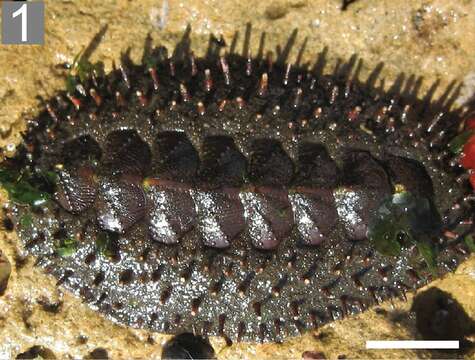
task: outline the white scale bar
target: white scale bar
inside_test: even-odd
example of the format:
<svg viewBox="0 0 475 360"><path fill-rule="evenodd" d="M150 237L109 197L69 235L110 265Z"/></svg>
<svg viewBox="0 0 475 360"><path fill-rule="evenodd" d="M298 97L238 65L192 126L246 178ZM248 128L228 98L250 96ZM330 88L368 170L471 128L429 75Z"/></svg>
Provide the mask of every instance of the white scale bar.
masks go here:
<svg viewBox="0 0 475 360"><path fill-rule="evenodd" d="M369 341L366 341L366 348L369 349L459 349L459 340L441 341L433 341L411 340L389 341L382 341L373 340Z"/></svg>

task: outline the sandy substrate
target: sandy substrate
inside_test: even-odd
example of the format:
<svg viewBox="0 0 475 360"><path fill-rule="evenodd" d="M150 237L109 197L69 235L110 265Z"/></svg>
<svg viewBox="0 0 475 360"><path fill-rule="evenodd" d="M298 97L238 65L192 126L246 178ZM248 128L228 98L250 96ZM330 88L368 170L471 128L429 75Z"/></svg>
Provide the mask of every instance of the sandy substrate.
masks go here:
<svg viewBox="0 0 475 360"><path fill-rule="evenodd" d="M384 64L381 77L389 84L402 72L422 78L421 95L435 83L439 83L436 93L440 95L451 84L461 85L457 106L472 98L475 87L475 0L447 0L425 1L360 0L350 5L345 13L340 10L341 2L336 0L292 0L272 1L196 0L184 1L142 0L106 0L102 1L82 0L46 0L46 37L44 46L0 46L0 147L16 144L26 119L38 112L39 96L47 98L64 86L64 72L56 64L68 62L90 42L103 26L108 25L107 32L91 57L92 61L104 61L107 69L130 46L133 59L140 59L145 38L150 33L154 43L172 47L180 38L188 24L192 29L192 45L197 54L204 53L211 33L223 37L229 45L237 31L240 46L248 22L252 27L251 47L256 53L261 35L264 31L266 49L273 50L286 42L293 29L297 29L296 47L306 44L303 61L315 62L316 54L328 48L328 70L340 59L347 60L353 53L363 60L362 77L366 75L380 63ZM151 358L160 356L162 344L170 337L118 326L92 311L78 299L56 287L55 280L34 267L34 259L24 258L18 248L15 233L2 231L0 235L0 281L11 263L11 273L6 290L0 297L0 359L14 357L36 345L42 357L75 358L88 356L95 349L95 355L104 355L103 349L113 358ZM411 339L420 337L415 325L415 317L409 313L414 295L409 295L407 302L395 300L358 316L341 320L281 344L235 344L228 347L222 339L210 339L219 359L301 358L305 351L323 352L327 358L375 358L454 357L453 353L432 353L424 351L372 351L363 349L367 339ZM448 293L475 320L475 260L473 256L454 273L429 285ZM475 357L473 351L465 357Z"/></svg>

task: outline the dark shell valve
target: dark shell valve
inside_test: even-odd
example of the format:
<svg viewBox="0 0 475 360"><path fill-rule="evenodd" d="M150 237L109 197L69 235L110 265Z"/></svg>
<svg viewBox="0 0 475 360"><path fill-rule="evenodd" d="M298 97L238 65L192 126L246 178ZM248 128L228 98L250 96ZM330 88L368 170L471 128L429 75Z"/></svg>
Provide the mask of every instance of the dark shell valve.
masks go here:
<svg viewBox="0 0 475 360"><path fill-rule="evenodd" d="M127 130L122 133L115 131L105 139L107 144L113 144L116 138L127 139L126 147L132 150L107 148L104 163L98 164L98 169L106 169L100 177L88 167L61 170L56 197L64 209L76 214L86 211L90 206L95 209L98 224L104 230L123 234L139 221L145 221L153 240L167 244L177 244L180 238L194 227L198 228L204 245L215 248L228 248L235 237L243 233L256 249L272 250L296 228L300 241L306 245L319 245L329 236L339 222L345 230L345 237L350 240L366 239L369 221L381 202L393 193L391 182L386 170L396 166L400 173L410 173L413 169L415 161L394 156L380 163L366 151L347 151L341 172L321 144L303 143L297 150L299 162L295 165L275 141L259 140L252 144L249 162L237 149L232 139L224 137L205 139L204 149L206 158L201 167L175 155L175 163L188 162L188 174L184 165L180 170L184 179L196 179L188 182L177 180L163 180L160 171L148 171L144 169L154 169L163 162L159 157L170 158L171 154L158 153L156 159L150 157L148 147L136 134ZM413 174L412 182L398 177L400 187L410 187L415 191L432 180L423 170ZM326 167L332 169L328 174L315 172L317 186L311 186L312 174L307 171L319 157L324 158ZM169 143L179 136L173 132L158 134L157 145ZM191 150L193 145L182 135L182 145ZM299 178L304 179L308 185L299 184ZM294 172L294 168L301 169L304 174ZM133 154L132 149L141 149Z"/></svg>
<svg viewBox="0 0 475 360"><path fill-rule="evenodd" d="M387 297L399 296L454 268L469 252L462 239L470 230L473 209L469 187L446 147L458 130L459 114L448 110L448 104L417 100L407 88L403 94L396 84L388 93L373 87L374 76L361 84L347 63L332 75L322 75L320 63L313 69L286 62L287 47L276 60L247 54L222 54L212 44L205 58L195 57L184 40L170 58L165 48L146 49L143 64L135 65L127 58L107 76L94 69L86 78L71 77L68 92L59 92L34 121L30 120L19 155L3 164L21 171L24 189L43 191L41 204L13 195L31 205L16 202L13 215L22 242L27 251L38 258L37 263L94 308L121 323L167 333L191 332L203 335L217 335L239 341L280 341L308 329L364 310ZM1 173L1 182L10 184L17 178Z"/></svg>

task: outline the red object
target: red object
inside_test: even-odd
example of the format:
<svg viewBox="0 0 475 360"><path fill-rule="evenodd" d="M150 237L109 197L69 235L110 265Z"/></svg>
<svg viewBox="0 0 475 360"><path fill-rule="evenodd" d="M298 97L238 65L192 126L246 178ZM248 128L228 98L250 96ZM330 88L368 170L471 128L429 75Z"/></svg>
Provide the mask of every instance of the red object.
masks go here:
<svg viewBox="0 0 475 360"><path fill-rule="evenodd" d="M475 169L475 136L472 136L469 140L464 146L463 151L464 154L461 159L461 165L466 169Z"/></svg>
<svg viewBox="0 0 475 360"><path fill-rule="evenodd" d="M474 117L467 119L465 122L465 129L475 129L475 117Z"/></svg>
<svg viewBox="0 0 475 360"><path fill-rule="evenodd" d="M472 187L475 191L475 172L473 172L470 176L470 178L469 179Z"/></svg>

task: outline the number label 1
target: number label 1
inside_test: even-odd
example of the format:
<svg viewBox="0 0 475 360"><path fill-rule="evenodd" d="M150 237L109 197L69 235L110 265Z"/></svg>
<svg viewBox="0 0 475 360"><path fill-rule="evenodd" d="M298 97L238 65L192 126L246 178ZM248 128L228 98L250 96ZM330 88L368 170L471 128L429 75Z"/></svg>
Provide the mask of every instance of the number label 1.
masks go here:
<svg viewBox="0 0 475 360"><path fill-rule="evenodd" d="M20 2L12 1L1 1L2 11L2 44L44 44L44 5L43 1Z"/></svg>
<svg viewBox="0 0 475 360"><path fill-rule="evenodd" d="M26 4L23 4L19 9L12 14L12 17L15 18L20 15L21 15L21 41L26 43L27 39L27 8Z"/></svg>

